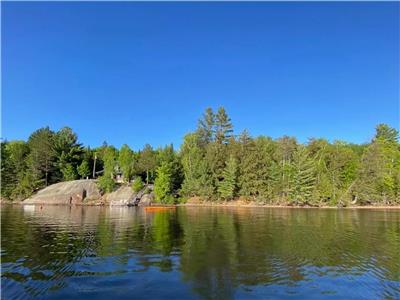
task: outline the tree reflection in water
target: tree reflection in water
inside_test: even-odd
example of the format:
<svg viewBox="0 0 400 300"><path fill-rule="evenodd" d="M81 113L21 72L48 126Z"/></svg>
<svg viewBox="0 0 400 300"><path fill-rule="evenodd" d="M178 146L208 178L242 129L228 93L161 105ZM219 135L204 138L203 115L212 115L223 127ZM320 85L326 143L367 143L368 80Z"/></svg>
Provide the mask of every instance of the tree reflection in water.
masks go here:
<svg viewBox="0 0 400 300"><path fill-rule="evenodd" d="M148 213L139 208L120 208L49 206L35 207L3 206L1 214L2 234L2 291L5 298L65 298L106 297L118 293L118 298L143 297L161 298L168 296L189 298L222 299L275 296L282 298L288 296L301 298L328 294L335 297L397 298L400 294L400 210L357 210L262 208L207 208L181 207L176 210Z"/></svg>

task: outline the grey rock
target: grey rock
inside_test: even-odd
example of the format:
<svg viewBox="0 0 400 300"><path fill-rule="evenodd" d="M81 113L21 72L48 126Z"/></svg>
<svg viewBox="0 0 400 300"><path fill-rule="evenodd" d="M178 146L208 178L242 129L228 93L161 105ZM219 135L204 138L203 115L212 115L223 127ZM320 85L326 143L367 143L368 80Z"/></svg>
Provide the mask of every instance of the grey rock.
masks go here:
<svg viewBox="0 0 400 300"><path fill-rule="evenodd" d="M136 194L132 189L130 186L121 186L115 191L111 193L104 195L104 200L110 204L110 206L123 206L134 205L135 200L136 198Z"/></svg>
<svg viewBox="0 0 400 300"><path fill-rule="evenodd" d="M138 204L138 206L150 206L154 201L154 193L149 193L151 194L144 194L141 198L141 199Z"/></svg>
<svg viewBox="0 0 400 300"><path fill-rule="evenodd" d="M76 180L70 181L57 183L49 186L39 191L35 194L21 203L25 204L50 204L59 205L82 204L87 201L92 200L100 199L101 195L95 180Z"/></svg>

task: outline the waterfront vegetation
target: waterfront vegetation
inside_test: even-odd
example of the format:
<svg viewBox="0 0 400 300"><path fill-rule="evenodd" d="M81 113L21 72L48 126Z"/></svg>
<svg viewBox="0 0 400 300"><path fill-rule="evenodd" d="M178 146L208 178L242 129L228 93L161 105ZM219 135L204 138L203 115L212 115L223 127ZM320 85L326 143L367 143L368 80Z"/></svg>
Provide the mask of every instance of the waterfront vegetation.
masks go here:
<svg viewBox="0 0 400 300"><path fill-rule="evenodd" d="M375 135L369 143L355 144L342 141L331 141L321 138L310 138L307 143L300 143L293 137L286 136L276 139L265 136L252 137L246 130L234 135L233 125L225 109L221 107L215 112L209 107L200 119L196 130L184 136L181 148L177 151L170 145L156 149L149 145L135 151L125 144L119 149L104 142L102 146L96 148L84 147L78 140L77 134L67 127L55 132L48 127L41 128L32 133L27 141L2 141L1 146L1 198L16 201L25 199L39 189L56 182L96 177L102 192L112 192L116 187L115 175L122 175L123 181L137 191L145 184L154 184L156 201L163 203L177 203L194 197L207 201L230 201L236 199L264 204L307 205L331 205L338 206L372 204L389 205L400 204L400 148L398 131L384 124L377 125Z"/></svg>

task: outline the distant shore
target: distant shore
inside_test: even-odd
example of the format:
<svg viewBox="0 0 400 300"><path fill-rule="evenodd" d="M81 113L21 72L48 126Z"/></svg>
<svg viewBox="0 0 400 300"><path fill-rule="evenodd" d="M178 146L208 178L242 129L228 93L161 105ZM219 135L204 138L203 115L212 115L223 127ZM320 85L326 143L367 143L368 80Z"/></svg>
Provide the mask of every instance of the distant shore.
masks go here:
<svg viewBox="0 0 400 300"><path fill-rule="evenodd" d="M266 204L250 203L246 204L226 203L219 203L207 202L205 203L195 203L197 204L192 203L178 204L175 206L198 207L226 207L255 208L292 208L296 209L296 208L319 209L395 209L400 210L400 205L355 205L339 207L340 206L326 206L328 205L320 206L312 206L288 205Z"/></svg>
<svg viewBox="0 0 400 300"><path fill-rule="evenodd" d="M271 208L310 209L387 209L400 210L400 205L355 205L339 207L340 206L329 206L325 205L321 206L300 205L274 204L261 204L253 202L244 203L228 202L208 202L207 201L200 203L192 203L170 204L161 204L155 203L150 206L165 206L188 207L213 207L224 208L222 207L231 208ZM13 205L22 206L26 205L43 206L84 206L88 207L92 206L97 207L130 207L132 206L120 205L115 205L115 206L100 202L82 203L69 205L69 204L38 203L36 204L20 202L12 202L2 200L4 201L0 201L0 205Z"/></svg>

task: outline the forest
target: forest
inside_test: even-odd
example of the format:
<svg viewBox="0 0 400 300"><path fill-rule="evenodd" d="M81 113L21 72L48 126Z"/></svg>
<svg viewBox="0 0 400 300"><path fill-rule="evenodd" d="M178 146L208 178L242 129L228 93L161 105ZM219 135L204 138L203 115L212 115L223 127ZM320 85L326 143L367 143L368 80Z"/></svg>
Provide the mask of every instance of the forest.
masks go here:
<svg viewBox="0 0 400 300"><path fill-rule="evenodd" d="M147 144L141 149L133 150L126 143L119 149L104 142L102 146L95 148L86 147L78 141L78 135L68 126L54 132L48 126L34 131L26 141L1 141L1 199L13 201L22 201L40 189L57 182L95 177L102 192L112 192L119 184L114 179L116 174L121 174L125 185L130 184L135 191L147 184L154 184L155 200L161 203L182 203L193 197L206 201L230 201L237 199L263 204L323 206L327 205L338 206L375 204L380 205L400 205L400 154L399 131L385 124L378 124L373 139L366 144L355 144L342 141L331 141L321 138L311 138L305 143L299 143L295 137L285 136L276 139L266 136L252 137L246 129L238 135L234 133L232 122L224 108L220 107L217 111L207 108L198 122L196 130L185 135L180 148L176 150L172 144L156 149Z"/></svg>

